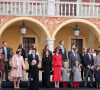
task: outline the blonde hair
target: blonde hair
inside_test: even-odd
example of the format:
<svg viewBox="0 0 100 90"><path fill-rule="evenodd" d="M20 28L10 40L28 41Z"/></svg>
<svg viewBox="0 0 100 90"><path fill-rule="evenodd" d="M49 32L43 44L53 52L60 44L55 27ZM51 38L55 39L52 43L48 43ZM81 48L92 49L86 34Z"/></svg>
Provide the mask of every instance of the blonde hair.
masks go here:
<svg viewBox="0 0 100 90"><path fill-rule="evenodd" d="M67 65L67 62L62 63L65 65Z"/></svg>

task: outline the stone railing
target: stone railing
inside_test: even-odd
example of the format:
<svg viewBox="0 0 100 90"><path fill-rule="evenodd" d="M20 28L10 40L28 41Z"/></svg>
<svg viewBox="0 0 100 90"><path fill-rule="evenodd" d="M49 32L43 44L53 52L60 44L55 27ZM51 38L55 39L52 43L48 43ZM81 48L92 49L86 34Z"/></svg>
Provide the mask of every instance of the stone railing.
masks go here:
<svg viewBox="0 0 100 90"><path fill-rule="evenodd" d="M77 2L70 2L50 0L0 0L0 15L4 15L17 16L39 16L54 17L69 17L84 18L100 18L100 3L87 3L86 1L86 3L75 1Z"/></svg>

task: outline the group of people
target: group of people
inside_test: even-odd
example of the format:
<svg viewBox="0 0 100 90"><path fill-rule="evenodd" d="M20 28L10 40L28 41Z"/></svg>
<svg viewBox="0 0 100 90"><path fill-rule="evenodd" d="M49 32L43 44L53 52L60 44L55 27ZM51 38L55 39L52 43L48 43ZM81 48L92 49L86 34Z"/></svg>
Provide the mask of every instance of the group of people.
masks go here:
<svg viewBox="0 0 100 90"><path fill-rule="evenodd" d="M51 52L48 45L45 45L45 47L42 53L42 61L41 65L42 77L42 85L47 88L50 87L50 75L52 75L52 81L56 82L55 83L55 88L59 88L59 83L60 81L64 82L62 84L63 87L67 87L68 86L68 82L70 82L70 86L73 87L79 87L79 82L83 80L84 82L84 87L87 87L88 79L89 76L90 78L90 87L93 87L93 78L95 78L96 86L98 88L100 88L100 51L97 52L99 53L94 53L94 48L87 48L89 49L83 48L81 53L79 53L77 47L73 44L70 51L67 53L66 49L64 46L64 42L62 39L59 43L59 46L55 48L54 52ZM5 74L6 81L9 81L8 76L8 71L9 59L11 58L12 60L12 69L11 74L13 78L14 86L14 88L20 88L19 86L22 75L22 71L25 70L26 70L25 67L24 61L26 57L26 53L23 47L23 44L20 45L17 50L15 55L12 56L12 59L11 57L10 50L7 45L7 41L3 41L3 46L4 47L0 48L0 71L2 71L1 76L5 73L4 76ZM28 57L29 70L28 73L29 81L30 83L29 88L38 88L39 86L39 70L38 66L39 62L39 55L35 46L33 44L29 52ZM16 81L17 79L17 83L16 85Z"/></svg>

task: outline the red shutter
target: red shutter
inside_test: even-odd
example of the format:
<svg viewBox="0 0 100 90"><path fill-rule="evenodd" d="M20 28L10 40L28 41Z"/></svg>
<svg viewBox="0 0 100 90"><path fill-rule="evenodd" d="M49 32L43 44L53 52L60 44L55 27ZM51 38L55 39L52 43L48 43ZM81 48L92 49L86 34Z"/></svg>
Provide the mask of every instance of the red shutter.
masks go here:
<svg viewBox="0 0 100 90"><path fill-rule="evenodd" d="M95 0L96 3L100 3L100 0Z"/></svg>
<svg viewBox="0 0 100 90"><path fill-rule="evenodd" d="M42 5L42 3L33 3L33 6L34 5L38 4L36 5ZM36 0L39 1L43 1L41 0ZM32 3L30 3L31 4L32 6ZM33 1L34 1L35 0L33 0Z"/></svg>

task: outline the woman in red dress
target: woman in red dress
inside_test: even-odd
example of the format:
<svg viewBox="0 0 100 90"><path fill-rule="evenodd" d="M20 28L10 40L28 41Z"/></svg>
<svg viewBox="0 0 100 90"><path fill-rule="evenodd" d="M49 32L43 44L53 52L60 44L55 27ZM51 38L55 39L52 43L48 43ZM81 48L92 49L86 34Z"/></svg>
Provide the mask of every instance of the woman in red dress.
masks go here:
<svg viewBox="0 0 100 90"><path fill-rule="evenodd" d="M53 64L52 64L54 72L53 70L53 76L52 81L55 81L55 88L59 88L59 81L61 81L61 73L62 61L62 57L59 53L59 49L57 47L54 52L55 54L53 56Z"/></svg>

